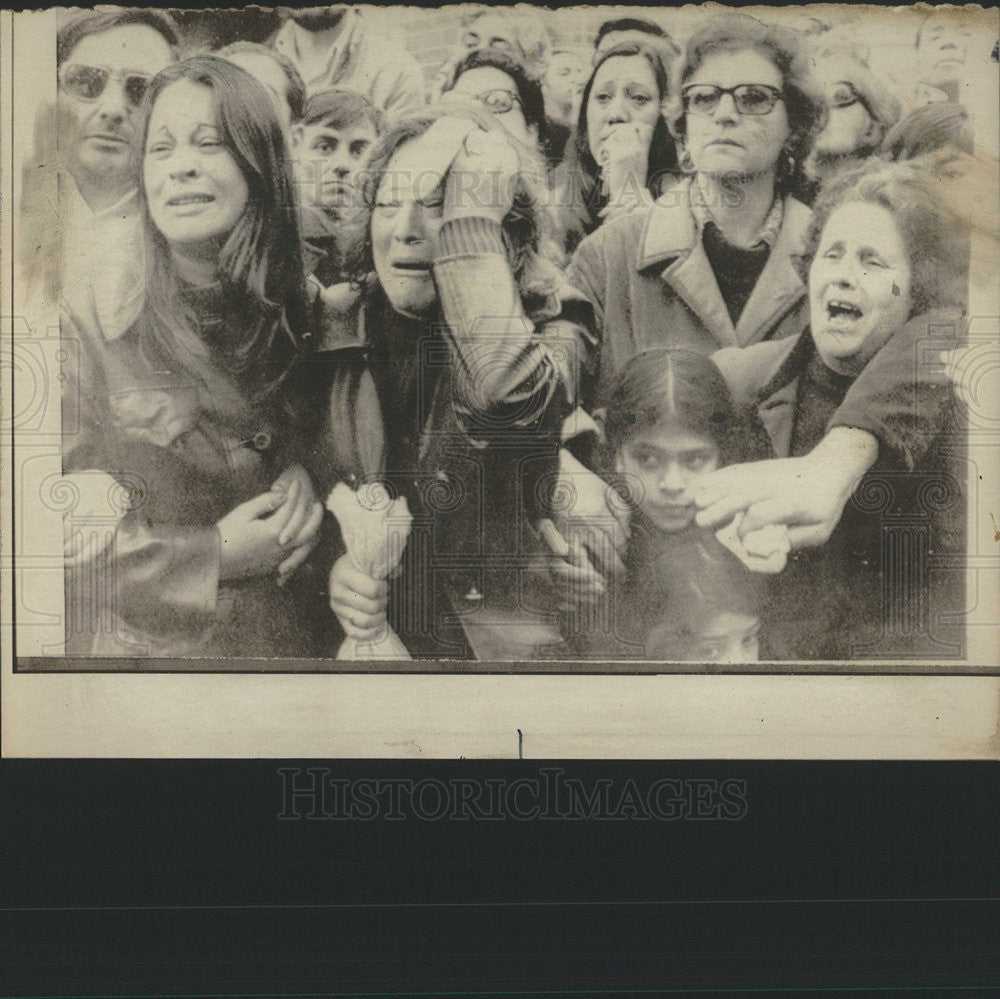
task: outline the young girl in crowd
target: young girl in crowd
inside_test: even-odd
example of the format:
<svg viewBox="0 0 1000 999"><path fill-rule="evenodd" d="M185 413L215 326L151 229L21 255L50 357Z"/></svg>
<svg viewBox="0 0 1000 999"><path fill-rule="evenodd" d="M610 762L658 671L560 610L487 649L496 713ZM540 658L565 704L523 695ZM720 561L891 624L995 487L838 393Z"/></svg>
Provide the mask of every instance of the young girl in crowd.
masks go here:
<svg viewBox="0 0 1000 999"><path fill-rule="evenodd" d="M567 253L572 253L583 238L596 230L610 213L641 205L647 206L676 178L677 154L661 110L668 91L668 70L659 51L632 41L613 46L599 57L583 90L577 122L567 144L564 161L553 176L554 190L561 213L563 244Z"/></svg>
<svg viewBox="0 0 1000 999"><path fill-rule="evenodd" d="M715 578L722 582L727 575L743 581L748 593L754 588L749 573L712 534L696 525L693 489L700 477L725 465L769 456L766 438L750 413L738 411L719 371L709 359L692 352L660 348L639 354L624 367L610 396L604 418L605 454L602 462L630 507L625 577L607 591L588 625L590 654L608 655L610 646L642 655L645 634L673 615L673 607L650 604L650 594L683 593L701 576L700 592ZM692 635L712 625L715 614L688 614L685 626ZM556 577L571 588L577 578L573 565L564 563L556 568ZM745 600L716 608L717 613L744 613ZM704 593L706 601L725 604L722 587L718 594ZM705 574L705 565L730 566L725 571ZM733 591L730 578L725 592Z"/></svg>
<svg viewBox="0 0 1000 999"><path fill-rule="evenodd" d="M707 544L696 549L680 573L671 552L667 551L649 566L649 570L634 594L630 617L630 632L642 640L646 660L691 661L722 665L757 662L761 657L762 643L766 641L762 620L767 602L769 577L751 573L729 550Z"/></svg>
<svg viewBox="0 0 1000 999"><path fill-rule="evenodd" d="M205 55L163 69L151 82L136 143L148 270L135 305L135 320L118 330L102 327L92 295L65 301L62 335L79 343L79 369L65 387L64 471L108 473L130 490L133 502L111 531L102 552L79 550L70 574L70 605L75 608L74 577L87 621L70 618L68 648L76 652L166 655L301 655L315 653L309 642L312 597L290 578L312 548L323 515L301 463L312 442L298 393L290 386L312 340L293 185L280 120L266 91L248 73L224 60Z"/></svg>

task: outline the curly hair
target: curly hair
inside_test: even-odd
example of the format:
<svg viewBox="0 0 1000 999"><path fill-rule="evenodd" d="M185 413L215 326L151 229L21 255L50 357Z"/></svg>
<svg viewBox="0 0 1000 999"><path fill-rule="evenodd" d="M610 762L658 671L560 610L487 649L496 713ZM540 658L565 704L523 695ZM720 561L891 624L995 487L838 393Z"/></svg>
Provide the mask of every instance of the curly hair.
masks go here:
<svg viewBox="0 0 1000 999"><path fill-rule="evenodd" d="M345 255L345 269L351 281L358 286L364 286L374 268L371 232L371 219L380 186L394 155L403 145L420 137L438 120L449 117L470 119L485 131L503 130L503 126L488 112L452 105L434 105L413 113L396 122L379 140L372 150L366 168L358 172L357 178L363 206L352 226ZM502 237L508 261L523 300L550 294L555 285L555 271L546 256L546 247L551 239L549 218L545 205L541 174L529 164L515 178L512 207L502 222Z"/></svg>
<svg viewBox="0 0 1000 999"><path fill-rule="evenodd" d="M803 40L793 32L780 26L767 24L750 15L728 12L712 17L689 38L683 55L675 64L671 99L667 112L667 121L672 133L681 144L686 139L686 120L681 98L682 88L707 59L720 53L757 52L772 62L781 74L783 96L790 132L778 162L777 183L780 191L788 190L801 180L801 167L826 120L825 102L810 74L809 53Z"/></svg>
<svg viewBox="0 0 1000 999"><path fill-rule="evenodd" d="M893 216L908 252L911 275L911 317L934 309L960 305L966 278L963 269L968 256L959 227L949 220L940 207L928 173L921 165L907 163L889 164L876 160L837 174L822 190L815 204L801 263L801 274L806 278L826 225L834 211L845 204L858 203L881 206Z"/></svg>

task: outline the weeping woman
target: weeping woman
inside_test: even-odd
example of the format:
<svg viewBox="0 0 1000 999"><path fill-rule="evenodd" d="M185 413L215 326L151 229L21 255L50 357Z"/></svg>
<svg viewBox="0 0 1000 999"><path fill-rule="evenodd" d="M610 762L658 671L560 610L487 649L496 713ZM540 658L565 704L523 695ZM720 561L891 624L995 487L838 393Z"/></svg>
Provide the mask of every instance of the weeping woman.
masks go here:
<svg viewBox="0 0 1000 999"><path fill-rule="evenodd" d="M312 318L305 283L290 166L278 117L265 90L241 68L207 55L178 63L157 75L149 86L136 152L146 244L146 270L129 319L113 330L103 327L92 295L64 302L62 336L79 342L79 365L64 386L64 472L114 479L133 497L129 507L95 548L70 537L68 652L170 656L269 656L310 654L310 574L302 565L314 545L323 513L301 461L310 441L303 401L290 387L312 341Z"/></svg>

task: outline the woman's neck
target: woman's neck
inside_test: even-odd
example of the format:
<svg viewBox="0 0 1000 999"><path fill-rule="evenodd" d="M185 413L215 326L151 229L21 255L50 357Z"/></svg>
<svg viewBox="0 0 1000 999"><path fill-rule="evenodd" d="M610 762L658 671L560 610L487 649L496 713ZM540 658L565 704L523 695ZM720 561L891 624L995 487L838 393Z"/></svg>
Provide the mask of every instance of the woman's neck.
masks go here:
<svg viewBox="0 0 1000 999"><path fill-rule="evenodd" d="M176 273L181 280L196 288L208 287L218 281L218 247L207 247L200 245L171 246L171 256Z"/></svg>
<svg viewBox="0 0 1000 999"><path fill-rule="evenodd" d="M775 195L775 173L771 170L762 173L750 175L716 175L698 174L696 181L699 185L714 219L727 240L737 245L748 245L757 237L773 204Z"/></svg>

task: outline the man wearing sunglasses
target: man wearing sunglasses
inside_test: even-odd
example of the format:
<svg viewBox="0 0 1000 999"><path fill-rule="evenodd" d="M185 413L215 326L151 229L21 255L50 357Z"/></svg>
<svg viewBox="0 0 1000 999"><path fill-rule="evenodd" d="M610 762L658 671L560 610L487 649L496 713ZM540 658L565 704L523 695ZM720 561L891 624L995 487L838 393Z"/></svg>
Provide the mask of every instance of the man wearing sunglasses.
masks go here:
<svg viewBox="0 0 1000 999"><path fill-rule="evenodd" d="M72 284L95 281L100 272L110 273L110 255L135 261L138 236L138 202L132 163L132 140L146 88L153 75L176 60L178 36L171 20L159 11L118 9L100 12L88 11L74 16L61 25L57 37L58 94L57 103L57 155L50 160L58 164L58 228L60 248L48 265L60 268L55 282L64 294Z"/></svg>

